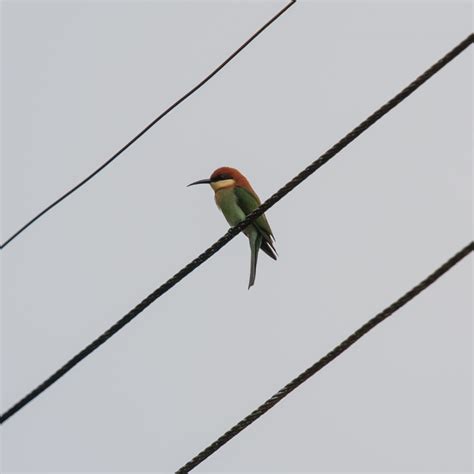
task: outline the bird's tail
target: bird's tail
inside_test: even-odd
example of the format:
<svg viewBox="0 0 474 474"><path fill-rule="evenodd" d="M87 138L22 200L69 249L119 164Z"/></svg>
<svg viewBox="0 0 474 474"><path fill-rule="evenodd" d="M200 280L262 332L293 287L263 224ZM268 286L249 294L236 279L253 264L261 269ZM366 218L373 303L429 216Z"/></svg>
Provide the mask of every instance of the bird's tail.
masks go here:
<svg viewBox="0 0 474 474"><path fill-rule="evenodd" d="M249 239L251 250L251 256L250 273L249 284L248 288L254 285L256 274L256 269L257 265L258 255L262 241L262 237L259 232L254 231L249 234Z"/></svg>
<svg viewBox="0 0 474 474"><path fill-rule="evenodd" d="M264 237L263 236L261 246L261 250L265 252L268 256L275 260L277 260L277 253L273 244L271 240L269 238L268 240Z"/></svg>

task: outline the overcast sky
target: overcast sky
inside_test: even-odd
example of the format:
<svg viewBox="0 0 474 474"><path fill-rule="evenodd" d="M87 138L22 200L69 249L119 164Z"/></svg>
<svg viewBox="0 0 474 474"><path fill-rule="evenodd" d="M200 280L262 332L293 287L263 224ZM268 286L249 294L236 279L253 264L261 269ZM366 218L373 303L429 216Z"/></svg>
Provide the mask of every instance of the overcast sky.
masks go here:
<svg viewBox="0 0 474 474"><path fill-rule="evenodd" d="M73 370L1 427L4 472L173 472L248 413L460 249L471 237L472 46L267 213L277 239L278 262L261 255L255 286L248 292L249 250L247 240L239 236ZM35 224L2 251L2 412L13 404L224 233L228 227L206 186L186 188L187 183L208 177L217 166L230 165L243 171L264 200L473 31L470 1L354 2L299 1L220 73L165 118L99 176ZM111 156L151 120L204 77L281 8L285 2L9 1L2 1L2 241L43 208ZM204 462L195 472L467 472L471 470L472 371L471 256Z"/></svg>

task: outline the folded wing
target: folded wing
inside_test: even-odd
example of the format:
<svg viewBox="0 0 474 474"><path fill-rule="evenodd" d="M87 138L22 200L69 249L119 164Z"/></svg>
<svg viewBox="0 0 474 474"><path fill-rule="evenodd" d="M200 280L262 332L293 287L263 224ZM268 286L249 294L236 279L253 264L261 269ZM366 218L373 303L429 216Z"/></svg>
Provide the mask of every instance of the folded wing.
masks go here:
<svg viewBox="0 0 474 474"><path fill-rule="evenodd" d="M263 214L254 220L252 224L262 236L262 240L260 248L268 255L276 261L277 255L273 244L274 238L271 228L264 214ZM237 198L237 202L242 211L247 215L261 205L258 196L241 187L236 187L234 191Z"/></svg>

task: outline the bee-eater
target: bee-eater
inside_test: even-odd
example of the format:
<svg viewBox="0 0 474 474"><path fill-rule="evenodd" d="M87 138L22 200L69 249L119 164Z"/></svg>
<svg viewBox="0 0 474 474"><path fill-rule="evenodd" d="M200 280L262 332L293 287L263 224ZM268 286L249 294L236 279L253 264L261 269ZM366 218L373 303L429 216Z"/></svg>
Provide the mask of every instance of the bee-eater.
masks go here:
<svg viewBox="0 0 474 474"><path fill-rule="evenodd" d="M228 223L232 226L239 224L247 215L261 205L260 200L248 181L238 170L230 167L221 167L214 171L209 179L203 179L192 183L187 186L199 184L210 184L215 193L215 200L218 207L222 212ZM257 218L247 227L243 231L249 240L251 252L250 275L248 289L254 284L256 273L256 268L259 249L261 249L274 260L278 258L273 244L274 238L272 231L264 214Z"/></svg>

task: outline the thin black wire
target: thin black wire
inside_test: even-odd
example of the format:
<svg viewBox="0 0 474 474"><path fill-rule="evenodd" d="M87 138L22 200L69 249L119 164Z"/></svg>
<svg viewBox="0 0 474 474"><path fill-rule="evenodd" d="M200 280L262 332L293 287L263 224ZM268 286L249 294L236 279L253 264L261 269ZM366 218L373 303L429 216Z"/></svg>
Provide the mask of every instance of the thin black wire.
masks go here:
<svg viewBox="0 0 474 474"><path fill-rule="evenodd" d="M106 331L67 362L53 374L4 413L0 417L0 423L4 422L68 372L77 364L103 344L156 300L212 256L231 240L261 214L272 206L333 157L388 112L411 94L426 81L468 47L474 40L474 34L471 34L464 40L394 97L386 103L350 132L309 166L279 190L235 227L230 228L225 235L218 240L210 247L153 292Z"/></svg>
<svg viewBox="0 0 474 474"><path fill-rule="evenodd" d="M89 181L110 164L129 147L140 138L159 121L190 96L199 89L213 77L269 26L294 4L297 0L292 0L255 33L222 63L199 83L164 111L110 158L93 172L72 188L44 209L6 240L0 247L1 250L12 241L36 221L45 214Z"/></svg>
<svg viewBox="0 0 474 474"><path fill-rule="evenodd" d="M307 380L340 355L367 333L427 288L474 250L474 244L471 242L418 284L385 309L372 318L317 362L303 372L247 416L221 436L182 467L177 470L175 474L182 474L187 473L196 467L225 444L268 411L279 402Z"/></svg>

